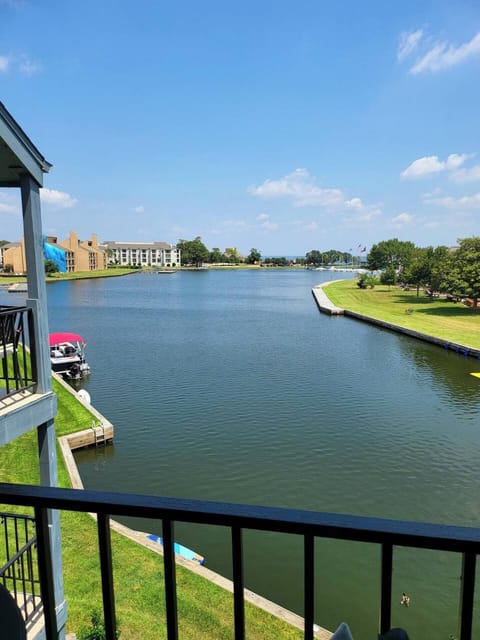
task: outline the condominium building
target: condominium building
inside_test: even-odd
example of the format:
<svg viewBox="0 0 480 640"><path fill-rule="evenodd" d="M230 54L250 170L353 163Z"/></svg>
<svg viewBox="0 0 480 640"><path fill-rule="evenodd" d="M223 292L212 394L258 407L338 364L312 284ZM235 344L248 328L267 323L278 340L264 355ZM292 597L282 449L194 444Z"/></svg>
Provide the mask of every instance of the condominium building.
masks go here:
<svg viewBox="0 0 480 640"><path fill-rule="evenodd" d="M107 268L107 257L106 250L99 244L97 234L92 234L90 240L81 241L78 237L77 232L71 231L69 237L61 242L56 236L46 236L44 239L44 246L57 247L65 252L66 272L78 272L102 270ZM25 242L23 238L19 242L15 242L4 246L1 251L2 255L3 268L19 274L27 273L25 247Z"/></svg>
<svg viewBox="0 0 480 640"><path fill-rule="evenodd" d="M174 246L164 242L130 242L106 241L102 246L106 248L109 264L121 265L163 267L173 267L180 266L181 251Z"/></svg>
<svg viewBox="0 0 480 640"><path fill-rule="evenodd" d="M77 233L71 231L68 238L58 243L58 246L66 250L67 268L68 272L88 271L103 270L107 268L107 257L106 250L99 244L97 234L92 234L90 240L83 241L79 239Z"/></svg>

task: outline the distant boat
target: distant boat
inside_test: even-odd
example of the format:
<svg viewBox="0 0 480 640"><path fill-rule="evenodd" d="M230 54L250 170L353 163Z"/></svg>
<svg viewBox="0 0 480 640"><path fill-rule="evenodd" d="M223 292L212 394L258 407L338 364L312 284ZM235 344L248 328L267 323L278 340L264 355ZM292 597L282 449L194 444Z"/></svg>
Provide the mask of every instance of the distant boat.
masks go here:
<svg viewBox="0 0 480 640"><path fill-rule="evenodd" d="M10 285L7 289L8 292L14 292L12 293L19 292L28 292L28 287L27 283L21 282L17 283L14 283Z"/></svg>
<svg viewBox="0 0 480 640"><path fill-rule="evenodd" d="M179 555L183 557L188 560L196 562L201 565L203 565L205 561L205 558L188 548L178 543L174 542L174 546L173 544L175 554ZM152 534L146 534L147 539L148 539L163 546L163 538L159 536Z"/></svg>
<svg viewBox="0 0 480 640"><path fill-rule="evenodd" d="M176 270L172 269L163 269L155 271L157 272L155 273L159 274L171 274L176 273Z"/></svg>

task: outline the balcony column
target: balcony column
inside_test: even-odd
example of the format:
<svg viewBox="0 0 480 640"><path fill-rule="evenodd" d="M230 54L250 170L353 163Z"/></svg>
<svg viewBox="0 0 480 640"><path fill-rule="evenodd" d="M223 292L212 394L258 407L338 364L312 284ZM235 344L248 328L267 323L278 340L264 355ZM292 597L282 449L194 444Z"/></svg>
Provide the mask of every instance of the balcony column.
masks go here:
<svg viewBox="0 0 480 640"><path fill-rule="evenodd" d="M51 372L48 339L48 327L47 298L45 279L39 186L30 175L26 174L21 177L21 189L28 290L27 304L33 311L38 386L37 393L48 393L52 391ZM50 510L48 514L53 572L56 611L57 615L58 639L65 639L66 607L64 596L59 512ZM46 486L58 486L56 447L56 437L53 415L51 419L37 427L40 473L40 484Z"/></svg>
<svg viewBox="0 0 480 640"><path fill-rule="evenodd" d="M25 246L25 253L27 272L28 296L27 305L33 308L35 336L38 385L38 393L46 393L51 391L51 370L48 341L48 325L47 302L41 221L41 214L39 186L28 174L24 174L21 179L21 188Z"/></svg>

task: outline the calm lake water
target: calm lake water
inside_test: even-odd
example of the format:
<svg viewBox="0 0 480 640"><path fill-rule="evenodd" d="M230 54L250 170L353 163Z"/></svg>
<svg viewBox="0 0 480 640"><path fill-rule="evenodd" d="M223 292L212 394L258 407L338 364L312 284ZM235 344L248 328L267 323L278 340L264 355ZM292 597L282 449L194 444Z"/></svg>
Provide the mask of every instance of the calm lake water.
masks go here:
<svg viewBox="0 0 480 640"><path fill-rule="evenodd" d="M264 270L185 272L172 275L140 274L117 278L48 284L50 331L77 331L87 339L87 356L93 373L84 384L97 408L115 424L115 446L76 454L84 484L90 488L288 507L475 526L480 525L480 382L468 373L480 370L480 362L353 320L319 314L311 293L312 286L332 276L327 272ZM455 634L461 560L455 555L397 549L394 554L393 624L407 628L413 640L443 639ZM342 619L349 623L356 640L376 638L380 550L374 546L319 540L316 545L317 586L316 622L333 630ZM246 536L246 583L249 588L302 614L302 542L292 537L257 533ZM207 567L231 577L228 531L177 525L176 539L207 557ZM161 533L158 524L129 522L140 529ZM411 608L400 607L401 591L411 594ZM12 297L2 293L3 303L14 304Z"/></svg>

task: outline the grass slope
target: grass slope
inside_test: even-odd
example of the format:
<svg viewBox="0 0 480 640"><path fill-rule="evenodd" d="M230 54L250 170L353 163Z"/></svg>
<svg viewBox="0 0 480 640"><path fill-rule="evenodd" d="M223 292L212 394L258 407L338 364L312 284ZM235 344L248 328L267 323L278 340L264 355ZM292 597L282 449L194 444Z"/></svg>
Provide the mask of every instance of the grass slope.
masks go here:
<svg viewBox="0 0 480 640"><path fill-rule="evenodd" d="M356 280L344 280L330 283L324 289L325 293L333 303L339 307L392 323L452 342L458 343L473 348L480 348L480 313L476 312L460 303L455 303L437 298L429 298L422 290L417 298L416 291L405 291L397 287L377 286L373 289L359 289L356 285ZM411 309L411 313L406 312Z"/></svg>
<svg viewBox="0 0 480 640"><path fill-rule="evenodd" d="M117 616L121 632L121 640L155 640L166 637L165 624L165 603L163 583L163 558L112 531L112 546ZM88 515L70 512L61 512L65 593L69 611L67 629L72 632L89 626L91 611L102 607L96 524ZM198 640L231 639L233 631L233 602L231 594L182 567L177 565L179 637ZM37 444L34 431L0 448L0 478L1 482L39 484ZM247 603L246 608L247 636L254 640L272 640L281 638L287 640L301 640L301 632L261 610ZM91 414L54 380L54 389L58 396L57 435L64 435L89 427L92 420ZM66 487L70 486L67 472L58 448L59 485ZM14 511L6 506L3 511Z"/></svg>

